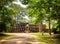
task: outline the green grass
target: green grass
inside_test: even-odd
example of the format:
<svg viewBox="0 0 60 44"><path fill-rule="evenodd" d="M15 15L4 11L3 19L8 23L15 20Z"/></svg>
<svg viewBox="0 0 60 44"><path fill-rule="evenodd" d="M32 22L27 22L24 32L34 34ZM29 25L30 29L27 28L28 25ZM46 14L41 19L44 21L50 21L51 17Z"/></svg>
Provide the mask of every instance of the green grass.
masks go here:
<svg viewBox="0 0 60 44"><path fill-rule="evenodd" d="M39 42L43 42L47 44L60 44L60 39L59 38L55 38L53 34L50 36L47 32L46 34L45 32L43 36L42 33L33 33L33 35L38 36L35 38L37 38Z"/></svg>

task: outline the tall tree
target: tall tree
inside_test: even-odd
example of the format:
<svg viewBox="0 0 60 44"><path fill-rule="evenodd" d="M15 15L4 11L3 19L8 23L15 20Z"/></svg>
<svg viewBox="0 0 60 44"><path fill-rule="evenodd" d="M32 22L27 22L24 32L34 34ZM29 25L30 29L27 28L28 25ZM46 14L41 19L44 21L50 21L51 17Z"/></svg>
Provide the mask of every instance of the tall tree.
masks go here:
<svg viewBox="0 0 60 44"><path fill-rule="evenodd" d="M60 2L59 4L60 0L23 0L22 2L26 4L28 3L29 7L29 12L30 16L32 16L36 17L37 21L36 19L37 22L48 19L49 23L49 34L51 35L50 23L52 23L50 21L55 18L58 18L59 20L60 14L59 10L60 12L59 7L60 9Z"/></svg>
<svg viewBox="0 0 60 44"><path fill-rule="evenodd" d="M15 0L0 0L0 32L6 31L11 28L11 25L12 27L15 23L15 21L14 17L17 13L17 10L13 8L15 7L9 7L13 4L11 3ZM15 5L14 4L14 6L15 6Z"/></svg>

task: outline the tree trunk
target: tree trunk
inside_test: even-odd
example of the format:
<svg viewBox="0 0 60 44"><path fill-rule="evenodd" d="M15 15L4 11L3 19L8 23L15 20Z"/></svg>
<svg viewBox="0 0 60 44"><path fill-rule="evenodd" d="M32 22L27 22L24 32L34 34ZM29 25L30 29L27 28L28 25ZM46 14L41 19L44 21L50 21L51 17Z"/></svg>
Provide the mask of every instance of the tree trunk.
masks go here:
<svg viewBox="0 0 60 44"><path fill-rule="evenodd" d="M49 19L49 35L51 35L51 26L50 23L51 25L50 21L50 17Z"/></svg>
<svg viewBox="0 0 60 44"><path fill-rule="evenodd" d="M42 28L42 21L39 25L39 32L41 32Z"/></svg>

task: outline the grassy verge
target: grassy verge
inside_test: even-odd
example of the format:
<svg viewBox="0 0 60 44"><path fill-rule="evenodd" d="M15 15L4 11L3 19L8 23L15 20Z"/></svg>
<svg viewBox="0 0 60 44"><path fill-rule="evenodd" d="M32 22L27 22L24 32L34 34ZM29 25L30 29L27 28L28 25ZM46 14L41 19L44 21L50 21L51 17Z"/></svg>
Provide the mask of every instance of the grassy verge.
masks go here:
<svg viewBox="0 0 60 44"><path fill-rule="evenodd" d="M47 44L60 44L60 39L59 38L55 38L53 34L51 36L47 33L43 33L45 34L43 36L42 33L33 33L33 35L37 36L38 41L41 42L45 42Z"/></svg>

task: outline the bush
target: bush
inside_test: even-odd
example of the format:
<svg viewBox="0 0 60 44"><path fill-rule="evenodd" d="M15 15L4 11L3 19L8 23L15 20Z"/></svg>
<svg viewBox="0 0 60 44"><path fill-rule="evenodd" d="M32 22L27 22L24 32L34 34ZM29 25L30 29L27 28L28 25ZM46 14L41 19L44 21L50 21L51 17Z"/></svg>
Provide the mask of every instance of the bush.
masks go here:
<svg viewBox="0 0 60 44"><path fill-rule="evenodd" d="M54 34L60 34L60 31L56 31L59 29L53 28L52 31Z"/></svg>
<svg viewBox="0 0 60 44"><path fill-rule="evenodd" d="M57 33L57 29L55 28L53 28L52 31L55 35Z"/></svg>

